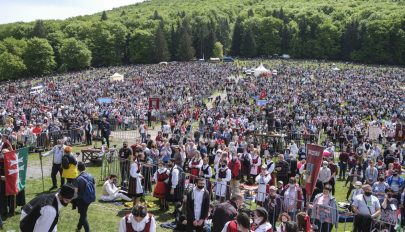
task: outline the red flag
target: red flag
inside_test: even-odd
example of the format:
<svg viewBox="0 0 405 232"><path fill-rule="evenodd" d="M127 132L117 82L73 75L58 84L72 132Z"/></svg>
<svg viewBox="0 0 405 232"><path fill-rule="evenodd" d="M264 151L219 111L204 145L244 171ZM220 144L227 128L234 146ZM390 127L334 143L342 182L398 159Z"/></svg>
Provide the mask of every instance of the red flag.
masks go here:
<svg viewBox="0 0 405 232"><path fill-rule="evenodd" d="M18 192L18 184L19 174L18 157L15 150L11 151L4 154L4 160L5 180L5 188L6 194L7 196L12 195L16 195Z"/></svg>
<svg viewBox="0 0 405 232"><path fill-rule="evenodd" d="M306 192L308 196L311 196L315 187L319 172L322 161L323 155L324 147L312 144L308 144L307 147L307 151L306 172Z"/></svg>
<svg viewBox="0 0 405 232"><path fill-rule="evenodd" d="M262 90L260 95L260 99L265 99L267 95L265 90Z"/></svg>

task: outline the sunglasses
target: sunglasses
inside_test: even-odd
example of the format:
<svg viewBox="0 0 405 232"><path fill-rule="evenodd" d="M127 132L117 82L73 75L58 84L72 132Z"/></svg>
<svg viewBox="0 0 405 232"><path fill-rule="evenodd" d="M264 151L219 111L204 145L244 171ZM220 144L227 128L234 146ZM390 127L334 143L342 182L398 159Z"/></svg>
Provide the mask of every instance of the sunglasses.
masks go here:
<svg viewBox="0 0 405 232"><path fill-rule="evenodd" d="M331 190L330 188L324 188L324 190L332 191Z"/></svg>

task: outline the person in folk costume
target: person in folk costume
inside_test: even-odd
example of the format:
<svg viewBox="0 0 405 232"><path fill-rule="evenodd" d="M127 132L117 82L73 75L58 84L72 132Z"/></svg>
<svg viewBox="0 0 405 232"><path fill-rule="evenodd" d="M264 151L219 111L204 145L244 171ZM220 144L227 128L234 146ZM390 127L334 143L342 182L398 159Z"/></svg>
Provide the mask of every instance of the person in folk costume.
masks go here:
<svg viewBox="0 0 405 232"><path fill-rule="evenodd" d="M253 152L252 160L252 164L250 170L250 176L254 178L256 178L257 175L261 173L261 159L257 150L255 149Z"/></svg>
<svg viewBox="0 0 405 232"><path fill-rule="evenodd" d="M148 213L146 207L141 205L135 205L131 211L131 213L122 218L119 225L119 232L155 232L157 231L156 226L156 222L154 217L152 214Z"/></svg>
<svg viewBox="0 0 405 232"><path fill-rule="evenodd" d="M254 211L253 222L251 230L253 232L273 232L273 229L271 224L269 223L268 218L268 213L265 208L259 207L261 208L258 208Z"/></svg>
<svg viewBox="0 0 405 232"><path fill-rule="evenodd" d="M236 153L232 153L232 159L230 160L228 164L228 168L231 170L232 178L230 184L231 193L232 195L236 195L240 194L240 178L241 164L238 158L238 154L235 152Z"/></svg>
<svg viewBox="0 0 405 232"><path fill-rule="evenodd" d="M220 149L217 149L215 153L214 164L214 166L218 166L220 161L222 157L222 152L224 152Z"/></svg>
<svg viewBox="0 0 405 232"><path fill-rule="evenodd" d="M133 162L130 167L129 185L128 190L128 195L132 197L133 199L133 205L135 205L139 203L141 195L142 196L143 196L143 192L142 179L144 179L144 178L141 173L141 171L142 167L140 162L138 156L135 155Z"/></svg>
<svg viewBox="0 0 405 232"><path fill-rule="evenodd" d="M269 183L270 186L274 186L276 183L276 177L274 173L275 165L275 164L272 160L270 156L267 156L266 161L266 165L268 165L264 168L266 168L268 173L271 177L271 179Z"/></svg>
<svg viewBox="0 0 405 232"><path fill-rule="evenodd" d="M169 174L169 180L167 186L166 196L166 200L169 202L179 202L183 198L183 194L184 184L182 179L180 175L184 171L180 167L175 164L175 159L171 158L168 162Z"/></svg>
<svg viewBox="0 0 405 232"><path fill-rule="evenodd" d="M256 176L255 180L258 185L258 193L257 191L256 201L258 205L263 206L263 204L266 198L267 193L268 195L270 185L268 185L269 181L271 180L271 176L267 173L267 171L265 167L264 166L261 170L261 171L260 175Z"/></svg>
<svg viewBox="0 0 405 232"><path fill-rule="evenodd" d="M201 167L200 171L199 176L204 178L206 180L206 184L205 185L211 197L212 193L212 185L210 180L213 174L212 173L212 169L209 164L209 159L208 157L204 157L203 161L203 165Z"/></svg>
<svg viewBox="0 0 405 232"><path fill-rule="evenodd" d="M153 160L151 159L150 155L146 155L146 153L145 152L141 152L138 156L138 161L141 162L142 170L141 175L142 173L143 178L142 183L143 189L145 193L149 193L152 192L152 185L151 181L153 173L152 174L153 169L153 165L152 164Z"/></svg>
<svg viewBox="0 0 405 232"><path fill-rule="evenodd" d="M196 151L194 151L194 156L190 161L188 167L189 165L190 170L190 174L191 174L189 178L190 183L194 183L198 176L201 168L203 164L203 160L201 159L200 152Z"/></svg>
<svg viewBox="0 0 405 232"><path fill-rule="evenodd" d="M243 151L243 153L240 158L241 164L241 182L244 182L244 176L246 176L246 179L249 175L250 169L252 161L252 157L250 153L248 152L247 148L244 148Z"/></svg>
<svg viewBox="0 0 405 232"><path fill-rule="evenodd" d="M250 217L244 212L241 212L236 216L236 220L232 220L226 223L224 227L221 232L250 232L251 225L250 221Z"/></svg>
<svg viewBox="0 0 405 232"><path fill-rule="evenodd" d="M158 170L154 173L154 177L153 178L156 183L155 188L153 194L154 197L159 199L160 203L160 210L164 210L168 209L168 206L166 200L165 201L166 195L167 184L169 177L170 171L166 168L164 167L163 163L164 162L160 160L158 163Z"/></svg>
<svg viewBox="0 0 405 232"><path fill-rule="evenodd" d="M222 159L220 163L220 165L216 174L216 180L217 180L216 184L216 188L215 190L217 199L220 199L221 202L230 198L230 194L229 183L231 179L232 176L231 171L227 166L227 161L226 159Z"/></svg>

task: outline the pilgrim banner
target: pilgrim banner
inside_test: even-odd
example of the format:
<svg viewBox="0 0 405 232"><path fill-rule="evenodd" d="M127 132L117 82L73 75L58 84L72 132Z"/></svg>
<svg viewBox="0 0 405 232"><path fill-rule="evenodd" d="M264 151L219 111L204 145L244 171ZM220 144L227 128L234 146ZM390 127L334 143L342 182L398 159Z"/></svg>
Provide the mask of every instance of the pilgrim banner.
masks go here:
<svg viewBox="0 0 405 232"><path fill-rule="evenodd" d="M316 180L317 182L318 175L322 161L324 148L323 146L316 145L312 144L308 144L307 146L306 177L306 192L308 196L311 196L316 185Z"/></svg>
<svg viewBox="0 0 405 232"><path fill-rule="evenodd" d="M158 98L149 98L149 110L156 109L154 110L159 110L159 105L160 99Z"/></svg>
<svg viewBox="0 0 405 232"><path fill-rule="evenodd" d="M401 142L405 141L405 125L399 124L396 125L395 137L397 142Z"/></svg>
<svg viewBox="0 0 405 232"><path fill-rule="evenodd" d="M17 152L15 149L14 151L6 152L4 155L4 160L5 180L5 191L7 196L12 195L16 195L18 192L19 166L17 165L19 164Z"/></svg>
<svg viewBox="0 0 405 232"><path fill-rule="evenodd" d="M17 151L18 159L19 174L18 183L18 191L21 191L25 189L26 181L27 166L28 160L28 151L29 151L28 147L23 147L25 148L22 148Z"/></svg>

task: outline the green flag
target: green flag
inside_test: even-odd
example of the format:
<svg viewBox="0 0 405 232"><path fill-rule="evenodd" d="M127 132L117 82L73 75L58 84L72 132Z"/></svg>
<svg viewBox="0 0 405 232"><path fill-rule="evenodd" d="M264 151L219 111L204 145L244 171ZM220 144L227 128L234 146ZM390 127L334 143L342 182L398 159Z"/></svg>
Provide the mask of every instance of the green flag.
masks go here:
<svg viewBox="0 0 405 232"><path fill-rule="evenodd" d="M26 179L27 168L28 158L28 147L23 147L25 148L22 148L17 151L18 159L19 174L18 183L18 190L20 191L24 189L25 189Z"/></svg>

